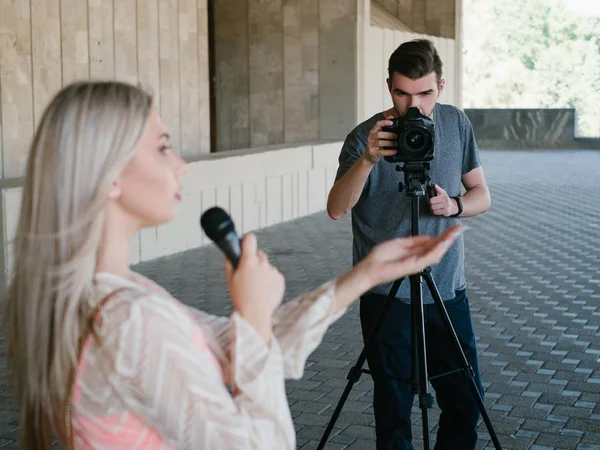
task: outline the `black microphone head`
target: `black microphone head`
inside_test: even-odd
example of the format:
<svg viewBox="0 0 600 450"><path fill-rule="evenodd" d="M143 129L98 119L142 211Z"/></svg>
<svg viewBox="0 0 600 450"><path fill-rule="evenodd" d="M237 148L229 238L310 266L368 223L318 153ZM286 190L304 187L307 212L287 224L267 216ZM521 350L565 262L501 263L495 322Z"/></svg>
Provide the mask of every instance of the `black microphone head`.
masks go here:
<svg viewBox="0 0 600 450"><path fill-rule="evenodd" d="M221 207L212 207L205 211L200 218L200 224L206 235L214 242L218 242L231 232L235 232L235 227L232 220L228 214Z"/></svg>

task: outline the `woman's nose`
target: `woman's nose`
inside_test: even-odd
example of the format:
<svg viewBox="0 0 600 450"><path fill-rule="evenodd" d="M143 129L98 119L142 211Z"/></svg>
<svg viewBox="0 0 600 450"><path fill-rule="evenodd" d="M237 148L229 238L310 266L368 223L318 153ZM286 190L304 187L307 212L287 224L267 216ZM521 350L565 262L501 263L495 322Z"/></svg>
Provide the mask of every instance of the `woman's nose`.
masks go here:
<svg viewBox="0 0 600 450"><path fill-rule="evenodd" d="M179 155L175 155L177 159L175 169L175 173L178 178L184 176L187 171L187 164L183 158L182 159Z"/></svg>

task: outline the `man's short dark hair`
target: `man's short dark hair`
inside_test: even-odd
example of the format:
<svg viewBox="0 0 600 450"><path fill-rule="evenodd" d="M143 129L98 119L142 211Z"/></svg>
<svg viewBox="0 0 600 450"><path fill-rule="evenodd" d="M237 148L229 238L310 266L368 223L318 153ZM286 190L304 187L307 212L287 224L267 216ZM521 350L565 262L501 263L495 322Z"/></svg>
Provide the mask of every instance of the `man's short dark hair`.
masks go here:
<svg viewBox="0 0 600 450"><path fill-rule="evenodd" d="M393 76L393 73L398 73L413 80L416 80L425 76L432 72L436 73L438 84L442 78L442 62L434 45L430 40L424 39L418 39L402 43L390 56L388 68L388 73L390 80Z"/></svg>

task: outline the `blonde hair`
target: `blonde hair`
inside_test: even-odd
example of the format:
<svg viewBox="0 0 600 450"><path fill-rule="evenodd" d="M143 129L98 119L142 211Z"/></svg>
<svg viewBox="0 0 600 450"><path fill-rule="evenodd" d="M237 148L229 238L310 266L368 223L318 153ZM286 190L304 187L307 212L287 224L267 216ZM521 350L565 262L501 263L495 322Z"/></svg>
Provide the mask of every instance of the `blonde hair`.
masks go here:
<svg viewBox="0 0 600 450"><path fill-rule="evenodd" d="M152 99L148 94L133 86L117 82L78 82L65 87L52 100L45 111L32 142L27 164L20 215L14 245L14 269L5 299L4 324L7 330L7 357L10 373L16 383L20 405L21 449L49 449L53 432L64 438L63 408L69 392L69 375L76 366L79 340L92 312L87 301L92 296L97 254L101 244L104 221L104 206L110 187L133 156L135 146L143 131L152 106Z"/></svg>

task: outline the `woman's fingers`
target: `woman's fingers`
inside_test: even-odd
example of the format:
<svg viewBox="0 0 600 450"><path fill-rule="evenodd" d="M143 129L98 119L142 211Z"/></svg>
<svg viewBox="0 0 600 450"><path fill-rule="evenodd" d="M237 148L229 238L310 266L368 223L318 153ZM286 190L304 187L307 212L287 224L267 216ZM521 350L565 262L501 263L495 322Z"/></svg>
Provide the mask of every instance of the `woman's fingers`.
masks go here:
<svg viewBox="0 0 600 450"><path fill-rule="evenodd" d="M258 260L260 264L268 263L269 262L268 257L264 251L260 250L258 250L257 255Z"/></svg>
<svg viewBox="0 0 600 450"><path fill-rule="evenodd" d="M425 258L433 262L440 259L446 252L455 240L464 230L465 226L454 226L449 228L439 235L435 237L425 236L416 236L408 238L399 238L396 247L399 252L395 255L396 259L412 259L416 260Z"/></svg>
<svg viewBox="0 0 600 450"><path fill-rule="evenodd" d="M442 232L436 239L439 240L444 241L448 240L452 242L461 234L468 228L464 225L453 225Z"/></svg>
<svg viewBox="0 0 600 450"><path fill-rule="evenodd" d="M437 261L439 261L447 251L453 243L458 236L465 230L465 226L453 226L445 231L435 238L429 243L423 244L426 246L425 255L429 255Z"/></svg>
<svg viewBox="0 0 600 450"><path fill-rule="evenodd" d="M420 235L416 236L412 236L408 238L400 238L405 240L403 244L402 244L405 249L412 249L418 247L422 247L432 242L435 239L426 235Z"/></svg>
<svg viewBox="0 0 600 450"><path fill-rule="evenodd" d="M225 274L226 280L228 284L230 283L233 275L233 267L231 263L228 258L225 258L224 262L225 268Z"/></svg>
<svg viewBox="0 0 600 450"><path fill-rule="evenodd" d="M445 246L446 241L452 243L456 238L463 231L465 227L461 225L456 225L444 230L439 236L433 237L425 235L419 235L415 236L398 238L394 239L394 247L398 250L408 250L415 251L416 253L429 251L439 246Z"/></svg>
<svg viewBox="0 0 600 450"><path fill-rule="evenodd" d="M244 263L251 260L256 257L257 253L257 239L255 233L248 233L244 235L241 241L241 250L240 263Z"/></svg>

